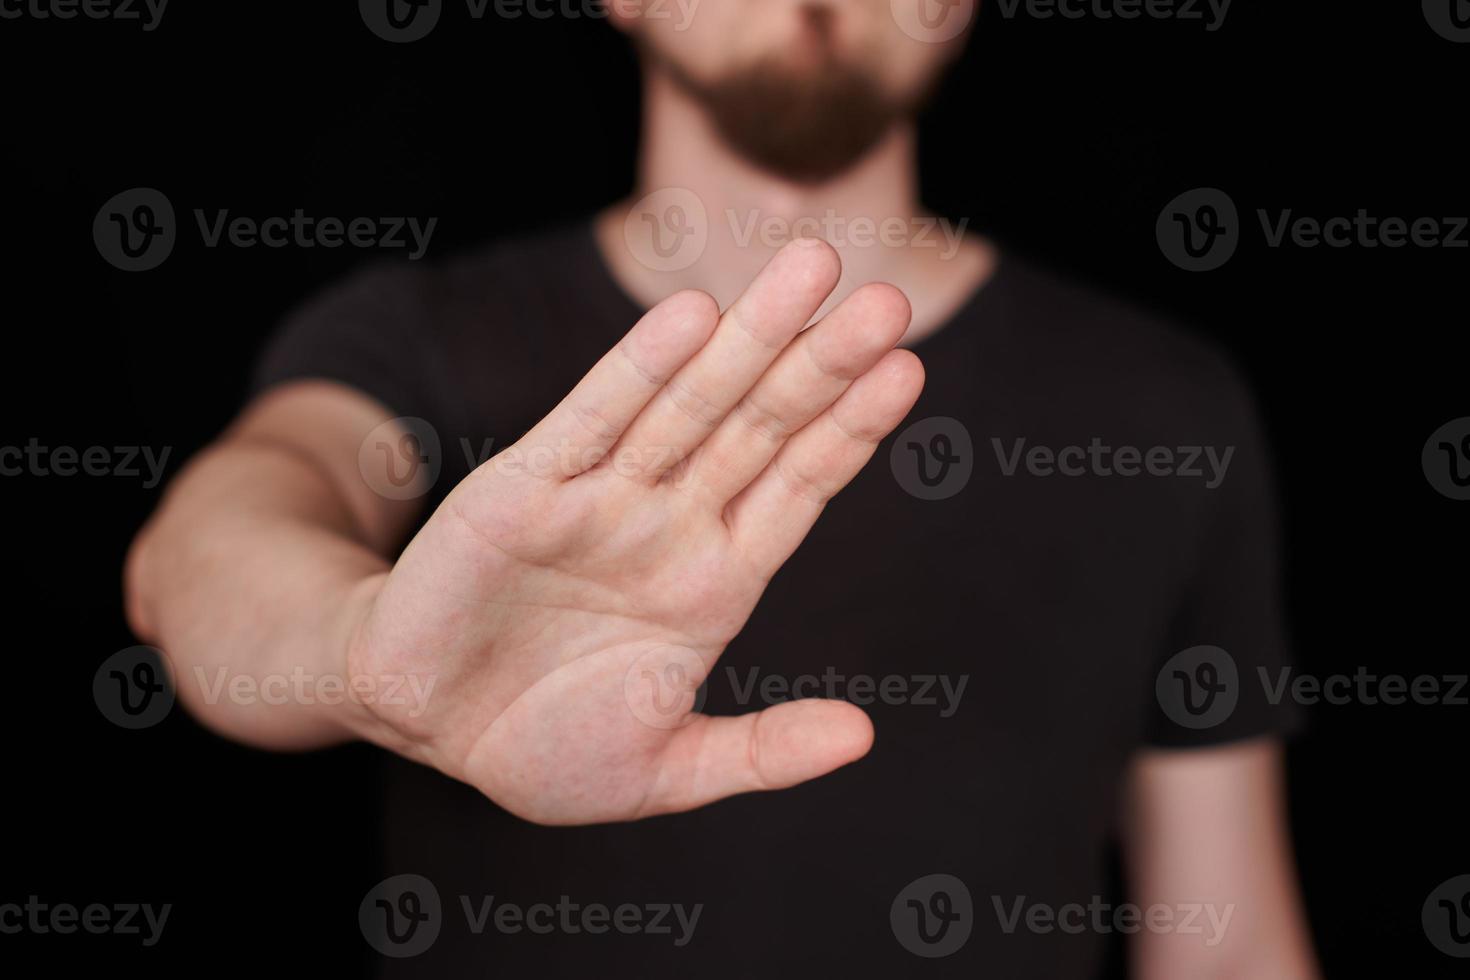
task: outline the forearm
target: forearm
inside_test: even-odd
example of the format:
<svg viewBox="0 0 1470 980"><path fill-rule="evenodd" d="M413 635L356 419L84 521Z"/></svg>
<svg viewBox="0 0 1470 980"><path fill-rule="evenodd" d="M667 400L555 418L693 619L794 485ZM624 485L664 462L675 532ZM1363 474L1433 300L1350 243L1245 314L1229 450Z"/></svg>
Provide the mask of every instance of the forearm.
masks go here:
<svg viewBox="0 0 1470 980"><path fill-rule="evenodd" d="M1192 751L1154 751L1141 754L1132 770L1123 825L1130 883L1137 904L1190 915L1190 926L1156 931L1144 930L1134 937L1131 976L1138 980L1270 978L1274 980L1318 980L1308 927L1297 885L1287 826L1280 742L1272 737Z"/></svg>
<svg viewBox="0 0 1470 980"><path fill-rule="evenodd" d="M1321 980L1305 931L1294 922L1287 928L1268 928L1244 942L1231 942L1221 947L1208 947L1198 941L1169 943L1170 937L1144 936L1140 942L1134 944L1133 963L1130 975L1134 980L1175 980L1180 977L1204 980Z"/></svg>
<svg viewBox="0 0 1470 980"><path fill-rule="evenodd" d="M348 676L347 652L350 640L389 566L374 550L325 475L305 457L278 446L234 439L204 453L175 481L162 507L134 544L127 567L128 613L136 633L165 652L180 702L205 725L242 742L275 749L313 748L367 735L373 722L361 703L365 681Z"/></svg>

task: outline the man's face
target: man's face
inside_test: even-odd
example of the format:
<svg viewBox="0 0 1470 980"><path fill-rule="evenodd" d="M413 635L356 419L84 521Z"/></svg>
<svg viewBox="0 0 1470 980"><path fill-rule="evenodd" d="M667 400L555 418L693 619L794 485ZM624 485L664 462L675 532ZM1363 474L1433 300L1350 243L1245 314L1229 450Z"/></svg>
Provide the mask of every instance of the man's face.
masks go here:
<svg viewBox="0 0 1470 980"><path fill-rule="evenodd" d="M641 8L641 16L618 16L616 21L636 39L649 70L663 70L708 109L718 129L733 147L758 165L790 179L811 183L831 177L856 161L895 122L917 111L945 64L957 53L965 34L921 29L946 17L970 19L974 8L972 0L686 0L682 7L672 0L657 5L645 0L640 5L612 3L613 11ZM908 13L894 8L930 4L925 21L910 21Z"/></svg>

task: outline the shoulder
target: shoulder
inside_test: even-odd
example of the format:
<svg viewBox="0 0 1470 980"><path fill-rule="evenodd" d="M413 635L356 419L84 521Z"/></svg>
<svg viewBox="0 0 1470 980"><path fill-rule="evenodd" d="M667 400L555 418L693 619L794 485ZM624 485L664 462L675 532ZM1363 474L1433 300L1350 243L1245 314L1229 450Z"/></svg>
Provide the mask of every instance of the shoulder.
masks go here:
<svg viewBox="0 0 1470 980"><path fill-rule="evenodd" d="M531 303L556 292L558 285L581 258L584 234L579 225L566 224L533 233L498 238L483 246L436 260L383 260L367 263L317 290L298 306L294 314L336 317L343 314L381 320L415 314L441 320L496 300L512 305Z"/></svg>
<svg viewBox="0 0 1470 980"><path fill-rule="evenodd" d="M1100 417L1163 433L1220 437L1239 436L1254 426L1255 398L1239 366L1220 343L1187 326L1107 292L1046 269L1030 261L1009 256L1002 261L1005 279L998 306L1007 326L1006 348L1028 381L1074 405L1095 410Z"/></svg>

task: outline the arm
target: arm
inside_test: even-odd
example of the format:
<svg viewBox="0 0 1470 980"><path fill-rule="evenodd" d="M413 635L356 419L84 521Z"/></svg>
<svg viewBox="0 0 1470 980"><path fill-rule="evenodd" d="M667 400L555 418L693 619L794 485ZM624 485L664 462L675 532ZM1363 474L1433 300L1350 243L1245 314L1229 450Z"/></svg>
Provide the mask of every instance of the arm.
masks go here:
<svg viewBox="0 0 1470 980"><path fill-rule="evenodd" d="M872 727L862 710L844 702L798 701L733 718L694 713L694 692L746 620L773 575L805 537L828 500L851 480L914 405L924 379L915 355L893 349L909 324L908 301L893 287L870 285L853 292L817 324L805 329L839 278L836 251L816 240L800 240L779 252L727 312L697 291L676 294L650 310L528 434L459 482L390 566L383 557L411 523L413 511L375 499L358 458L363 439L386 412L336 387L292 385L265 399L178 481L129 559L129 616L141 635L159 642L174 663L181 698L206 724L253 744L300 748L360 736L460 779L525 819L562 824L624 820L694 808L736 793L785 788L862 757L871 743ZM205 695L214 677L287 675L297 674L403 685L423 697L327 704L290 697L285 704L244 704Z"/></svg>
<svg viewBox="0 0 1470 980"><path fill-rule="evenodd" d="M293 698L231 697L230 684L236 679L289 678L297 672L316 681L345 677L349 637L389 567L385 555L400 542L416 516L417 501L393 501L373 493L358 467L358 446L390 414L375 402L345 387L323 382L296 382L269 391L250 406L216 444L196 458L172 484L161 507L133 543L125 572L129 624L143 640L164 644L180 700L201 722L234 739L270 749L310 749L357 737L386 736L360 704L344 698Z"/></svg>
<svg viewBox="0 0 1470 980"><path fill-rule="evenodd" d="M1157 903L1173 909L1177 923L1182 906L1205 905L1195 922L1203 933L1140 930L1133 939L1131 975L1138 980L1173 980L1182 976L1203 980L1318 980L1317 971L1293 869L1282 784L1282 751L1277 740L1255 739L1219 747L1186 751L1147 750L1136 758L1126 783L1123 831L1125 862L1132 903L1146 910Z"/></svg>

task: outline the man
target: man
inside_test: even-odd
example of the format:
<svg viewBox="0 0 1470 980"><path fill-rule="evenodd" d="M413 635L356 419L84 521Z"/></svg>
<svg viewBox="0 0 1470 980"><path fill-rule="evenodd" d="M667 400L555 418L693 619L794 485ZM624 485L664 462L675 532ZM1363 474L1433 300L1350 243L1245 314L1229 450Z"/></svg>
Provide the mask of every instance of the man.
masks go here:
<svg viewBox="0 0 1470 980"><path fill-rule="evenodd" d="M261 363L256 397L228 432L178 478L129 558L128 609L136 631L167 651L182 700L204 724L250 745L297 750L362 738L390 750L387 875L422 875L363 900L389 973L794 975L904 975L928 968L1006 978L1093 976L1110 933L1130 933L1133 976L1313 978L1282 811L1280 719L1250 680L1283 656L1268 472L1247 396L1215 353L1128 310L1055 280L974 238L944 239L918 205L913 113L962 40L881 0L859 3L705 0L687 23L611 9L643 56L645 114L636 191L590 223L495 247L431 270L377 268L329 291L290 320ZM207 696L221 669L226 676L342 678L356 696L272 704ZM1108 895L1105 855L1121 841L1128 904ZM1201 670L1198 649L1227 651L1238 685ZM1181 715L1165 693L1194 679L1206 685Z"/></svg>

